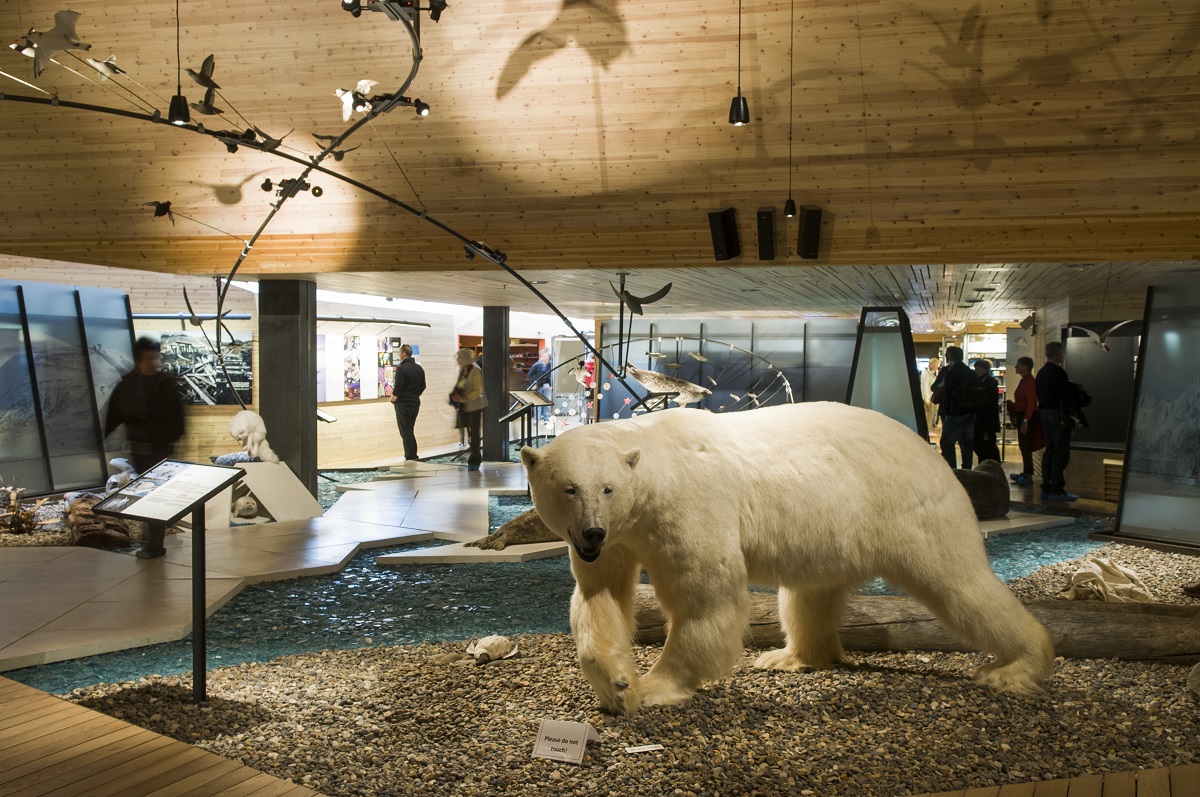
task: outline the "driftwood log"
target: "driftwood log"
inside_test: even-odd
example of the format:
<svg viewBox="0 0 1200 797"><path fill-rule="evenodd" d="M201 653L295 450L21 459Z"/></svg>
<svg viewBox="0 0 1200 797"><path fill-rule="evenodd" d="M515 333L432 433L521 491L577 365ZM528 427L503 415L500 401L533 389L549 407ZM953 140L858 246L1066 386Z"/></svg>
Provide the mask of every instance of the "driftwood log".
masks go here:
<svg viewBox="0 0 1200 797"><path fill-rule="evenodd" d="M1200 608L1190 606L1046 600L1025 604L1032 614L1047 627L1053 637L1057 655L1072 658L1117 658L1127 660L1151 660L1182 664L1200 661ZM898 651L919 650L953 652L975 650L943 627L923 605L908 597L851 596L838 633L846 650L873 651ZM751 593L750 623L746 643L756 648L782 647L784 637L778 620L776 595L768 593ZM650 585L639 585L636 600L636 641L641 644L662 644L666 635L665 620Z"/></svg>

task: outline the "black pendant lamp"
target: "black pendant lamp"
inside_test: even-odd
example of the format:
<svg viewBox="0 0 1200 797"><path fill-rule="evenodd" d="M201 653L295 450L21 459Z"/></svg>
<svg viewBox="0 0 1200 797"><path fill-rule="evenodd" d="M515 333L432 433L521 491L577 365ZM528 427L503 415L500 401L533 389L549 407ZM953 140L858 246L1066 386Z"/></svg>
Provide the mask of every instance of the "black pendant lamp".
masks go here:
<svg viewBox="0 0 1200 797"><path fill-rule="evenodd" d="M788 140L789 144L788 167L788 175L789 181L788 195L784 207L784 215L788 218L794 218L797 213L797 207L792 195L793 148L794 88L793 58L794 52L794 4L795 0L791 0L791 18L789 52L789 107Z"/></svg>
<svg viewBox="0 0 1200 797"><path fill-rule="evenodd" d="M176 0L177 53L177 94L170 100L168 119L171 124L182 126L190 123L190 114L187 99L182 95L181 86L180 26L179 13L179 0Z"/></svg>
<svg viewBox="0 0 1200 797"><path fill-rule="evenodd" d="M728 120L731 125L742 126L749 124L750 118L747 100L742 94L740 78L741 66L742 32L742 0L739 0L738 7L738 79L737 94L731 103Z"/></svg>

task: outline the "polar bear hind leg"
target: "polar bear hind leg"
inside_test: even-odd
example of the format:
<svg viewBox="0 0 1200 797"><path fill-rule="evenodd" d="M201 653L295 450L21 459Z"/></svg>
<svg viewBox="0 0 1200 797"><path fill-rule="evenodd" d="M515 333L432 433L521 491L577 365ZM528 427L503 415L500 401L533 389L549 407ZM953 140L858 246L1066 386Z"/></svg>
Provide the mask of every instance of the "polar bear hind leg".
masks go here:
<svg viewBox="0 0 1200 797"><path fill-rule="evenodd" d="M1052 671L1054 662L1053 642L1049 633L1028 611L1008 588L984 565L983 571L973 568L944 576L944 580L936 584L922 583L909 574L886 576L888 581L907 592L926 606L952 631L981 651L993 655L993 660L981 666L974 675L977 682L1001 692L1027 694L1043 691L1043 683ZM973 577L962 577L969 572Z"/></svg>
<svg viewBox="0 0 1200 797"><path fill-rule="evenodd" d="M782 587L779 591L779 615L786 639L786 647L762 653L754 663L755 668L794 671L810 668L826 669L847 661L837 631L843 613L848 586L827 587L815 588Z"/></svg>

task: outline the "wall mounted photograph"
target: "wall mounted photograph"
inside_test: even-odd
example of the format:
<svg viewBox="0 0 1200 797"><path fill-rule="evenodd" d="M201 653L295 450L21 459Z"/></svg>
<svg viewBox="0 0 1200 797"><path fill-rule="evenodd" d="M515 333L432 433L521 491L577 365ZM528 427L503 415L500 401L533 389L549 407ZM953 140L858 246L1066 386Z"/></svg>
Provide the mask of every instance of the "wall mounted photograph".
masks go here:
<svg viewBox="0 0 1200 797"><path fill-rule="evenodd" d="M164 366L177 375L183 384L185 402L197 405L251 405L253 384L252 333L241 332L222 334L222 359L217 355L201 333L188 331L142 331L138 333L161 342ZM233 334L233 340L228 340L229 334ZM225 377L225 371L229 376L229 381ZM221 366L223 358L224 373Z"/></svg>

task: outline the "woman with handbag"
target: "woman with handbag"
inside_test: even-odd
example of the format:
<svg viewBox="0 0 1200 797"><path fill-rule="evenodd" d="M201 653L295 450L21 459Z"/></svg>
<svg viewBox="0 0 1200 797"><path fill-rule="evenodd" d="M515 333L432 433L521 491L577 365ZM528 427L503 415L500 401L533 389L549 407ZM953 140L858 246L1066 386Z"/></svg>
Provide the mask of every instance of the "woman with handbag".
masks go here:
<svg viewBox="0 0 1200 797"><path fill-rule="evenodd" d="M453 390L450 395L450 400L457 408L459 424L467 429L469 451L468 456L468 471L478 471L482 462L481 443L482 419L483 411L488 404L484 391L481 369L474 363L474 354L472 350L463 348L456 353L456 361L459 367L459 374Z"/></svg>

